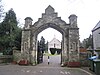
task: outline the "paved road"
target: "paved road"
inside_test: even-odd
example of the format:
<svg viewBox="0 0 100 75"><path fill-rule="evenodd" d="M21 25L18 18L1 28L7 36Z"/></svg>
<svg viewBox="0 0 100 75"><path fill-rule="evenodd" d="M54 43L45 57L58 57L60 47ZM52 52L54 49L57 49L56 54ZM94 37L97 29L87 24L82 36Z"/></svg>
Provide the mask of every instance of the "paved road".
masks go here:
<svg viewBox="0 0 100 75"><path fill-rule="evenodd" d="M26 66L12 65L1 65L0 68L0 75L94 75L90 73L85 70L78 68L72 68L64 67L60 67L59 63L58 62L56 62L57 60L54 61L53 59L52 59L53 61L51 61L52 63L51 62L49 66L47 63L47 61L46 61L43 63L36 66ZM51 58L57 58L56 56L55 56L53 57ZM59 64L54 64L56 63L55 62L57 63L58 63ZM45 56L44 58L46 58Z"/></svg>
<svg viewBox="0 0 100 75"><path fill-rule="evenodd" d="M3 66L0 66L0 75L92 75L92 74L84 70L77 68L69 68L57 67L43 66L25 66L11 65L7 65Z"/></svg>
<svg viewBox="0 0 100 75"><path fill-rule="evenodd" d="M61 55L57 55L55 56L49 56L49 64L50 62L49 66L57 67L60 66L61 60ZM48 56L44 56L43 58L43 62L42 65L45 65L43 66L48 65ZM42 64L40 64L40 65L41 65Z"/></svg>

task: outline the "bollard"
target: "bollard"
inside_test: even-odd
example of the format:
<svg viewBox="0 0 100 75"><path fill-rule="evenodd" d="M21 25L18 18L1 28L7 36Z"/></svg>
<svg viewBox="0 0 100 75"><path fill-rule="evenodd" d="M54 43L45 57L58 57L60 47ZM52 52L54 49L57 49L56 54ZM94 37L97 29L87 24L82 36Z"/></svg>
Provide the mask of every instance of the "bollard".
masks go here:
<svg viewBox="0 0 100 75"><path fill-rule="evenodd" d="M48 66L50 64L50 60L48 55Z"/></svg>

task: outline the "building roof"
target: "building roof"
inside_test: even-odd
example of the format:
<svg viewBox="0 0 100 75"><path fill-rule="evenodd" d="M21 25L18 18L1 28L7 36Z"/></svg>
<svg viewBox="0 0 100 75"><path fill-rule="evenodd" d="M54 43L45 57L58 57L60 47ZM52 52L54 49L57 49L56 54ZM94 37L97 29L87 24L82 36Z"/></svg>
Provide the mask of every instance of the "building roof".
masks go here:
<svg viewBox="0 0 100 75"><path fill-rule="evenodd" d="M51 43L53 41L57 41L61 43L59 40L54 37L49 43Z"/></svg>
<svg viewBox="0 0 100 75"><path fill-rule="evenodd" d="M100 28L100 20L93 29L92 32Z"/></svg>

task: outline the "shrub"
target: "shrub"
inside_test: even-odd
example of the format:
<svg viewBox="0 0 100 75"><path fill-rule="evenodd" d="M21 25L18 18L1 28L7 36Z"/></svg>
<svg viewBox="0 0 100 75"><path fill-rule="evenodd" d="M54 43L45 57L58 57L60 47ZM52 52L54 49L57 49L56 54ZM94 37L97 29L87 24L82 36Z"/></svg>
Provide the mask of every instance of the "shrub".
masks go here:
<svg viewBox="0 0 100 75"><path fill-rule="evenodd" d="M61 54L61 49L56 49L57 53L57 54Z"/></svg>
<svg viewBox="0 0 100 75"><path fill-rule="evenodd" d="M50 48L50 51L52 55L54 55L56 51L56 48Z"/></svg>

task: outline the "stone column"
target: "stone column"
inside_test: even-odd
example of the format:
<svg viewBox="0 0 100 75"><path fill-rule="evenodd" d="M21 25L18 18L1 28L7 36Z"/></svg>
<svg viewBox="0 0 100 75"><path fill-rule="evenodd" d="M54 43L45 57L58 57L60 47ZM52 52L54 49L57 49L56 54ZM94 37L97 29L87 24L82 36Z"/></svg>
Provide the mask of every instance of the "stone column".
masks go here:
<svg viewBox="0 0 100 75"><path fill-rule="evenodd" d="M22 59L25 59L29 61L29 57L30 45L30 30L29 30L26 29L22 31L22 36L21 49Z"/></svg>
<svg viewBox="0 0 100 75"><path fill-rule="evenodd" d="M22 35L21 46L21 55L22 59L28 60L30 63L30 38L31 34L30 25L32 25L32 19L30 17L26 17L28 18L25 18L25 22L24 27L22 31Z"/></svg>
<svg viewBox="0 0 100 75"><path fill-rule="evenodd" d="M66 64L68 61L68 38L67 34L64 33L63 35L62 48L62 64Z"/></svg>
<svg viewBox="0 0 100 75"><path fill-rule="evenodd" d="M69 30L69 61L68 66L80 66L79 59L79 39L78 28L73 28Z"/></svg>

